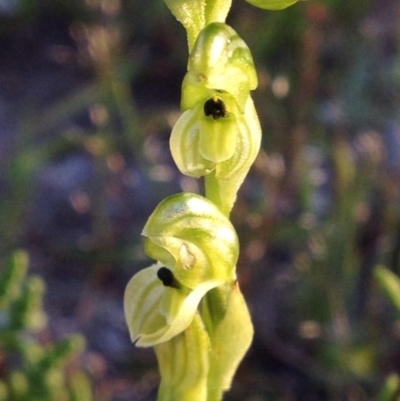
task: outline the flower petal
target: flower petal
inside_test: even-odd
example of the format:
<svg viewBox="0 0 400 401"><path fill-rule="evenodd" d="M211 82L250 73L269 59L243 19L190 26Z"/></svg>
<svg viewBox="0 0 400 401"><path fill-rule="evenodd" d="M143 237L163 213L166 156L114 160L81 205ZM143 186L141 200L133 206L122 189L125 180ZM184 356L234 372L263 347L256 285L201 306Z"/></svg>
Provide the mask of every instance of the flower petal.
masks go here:
<svg viewBox="0 0 400 401"><path fill-rule="evenodd" d="M129 282L125 292L124 303L125 316L132 341L137 341L136 346L147 347L152 346L169 340L186 329L192 321L200 302L203 297L209 290L222 284L222 281L218 280L207 281L200 284L193 290L186 288L178 289L164 286L157 274L162 265L154 264L136 274Z"/></svg>
<svg viewBox="0 0 400 401"><path fill-rule="evenodd" d="M182 174L197 178L209 174L215 167L215 163L212 161L204 158L199 151L199 120L203 118L203 106L201 102L193 109L186 110L181 116L175 125L171 133L170 142L170 147L173 158L178 168Z"/></svg>

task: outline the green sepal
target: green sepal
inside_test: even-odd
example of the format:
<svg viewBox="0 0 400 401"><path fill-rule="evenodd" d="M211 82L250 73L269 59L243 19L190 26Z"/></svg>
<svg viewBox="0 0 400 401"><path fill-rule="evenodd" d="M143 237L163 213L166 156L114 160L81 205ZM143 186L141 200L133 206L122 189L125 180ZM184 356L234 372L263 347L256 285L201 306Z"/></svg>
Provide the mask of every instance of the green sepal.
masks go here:
<svg viewBox="0 0 400 401"><path fill-rule="evenodd" d="M281 10L286 8L298 2L300 0L246 0L248 3L256 7L268 10Z"/></svg>
<svg viewBox="0 0 400 401"><path fill-rule="evenodd" d="M197 313L187 329L170 340L161 344L157 344L154 349L158 360L161 377L161 381L157 401L207 401L207 377L209 369L209 361L210 341L201 319Z"/></svg>
<svg viewBox="0 0 400 401"><path fill-rule="evenodd" d="M182 193L173 195L163 200L157 207L149 218L143 230L142 234L147 237L146 250L150 257L157 258L163 264L171 268L176 279L187 288L194 289L201 283L212 280L225 281L232 281L235 277L235 269L239 248L237 235L229 219L221 213L213 203L200 195L188 193ZM165 249L165 253L161 252L160 248ZM175 266L170 266L173 259Z"/></svg>
<svg viewBox="0 0 400 401"><path fill-rule="evenodd" d="M247 45L231 27L223 23L212 23L204 28L199 35L189 58L188 71L184 78L182 86L182 97L181 106L182 110L191 109L207 95L208 90L216 90L230 93L236 101L241 112L243 112L249 93L257 87L258 80L251 53Z"/></svg>
<svg viewBox="0 0 400 401"><path fill-rule="evenodd" d="M187 32L189 47L190 52L197 37L202 29L209 24L213 22L224 22L231 6L231 0L165 0L166 4L173 14L183 25Z"/></svg>

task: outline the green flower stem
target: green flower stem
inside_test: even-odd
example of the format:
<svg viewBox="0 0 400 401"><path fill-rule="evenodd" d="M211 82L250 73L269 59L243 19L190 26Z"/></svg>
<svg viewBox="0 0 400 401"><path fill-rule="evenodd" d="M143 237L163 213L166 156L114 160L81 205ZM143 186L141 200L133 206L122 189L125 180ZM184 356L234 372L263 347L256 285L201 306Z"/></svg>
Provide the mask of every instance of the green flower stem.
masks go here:
<svg viewBox="0 0 400 401"><path fill-rule="evenodd" d="M188 39L189 53L190 53L201 30L213 22L224 22L231 6L232 0L165 0L166 5L168 6L172 13L182 24L186 30Z"/></svg>

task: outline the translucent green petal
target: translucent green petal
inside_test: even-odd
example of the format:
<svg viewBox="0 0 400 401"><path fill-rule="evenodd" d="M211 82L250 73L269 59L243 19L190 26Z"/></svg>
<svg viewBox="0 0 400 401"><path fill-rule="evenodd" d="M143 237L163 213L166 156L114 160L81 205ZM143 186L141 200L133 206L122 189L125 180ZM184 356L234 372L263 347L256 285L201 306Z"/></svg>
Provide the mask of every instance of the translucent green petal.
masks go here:
<svg viewBox="0 0 400 401"><path fill-rule="evenodd" d="M236 177L237 180L244 173L243 180L254 161L259 151L261 142L261 129L254 105L250 95L247 100L247 101L244 115L238 115L237 120L237 126L238 126L235 152L231 158L217 165L216 172L216 177L219 179L227 179L231 177Z"/></svg>
<svg viewBox="0 0 400 401"><path fill-rule="evenodd" d="M204 158L199 151L199 144L200 140L199 133L199 121L203 116L203 106L200 102L194 110L188 110L184 112L175 125L172 131L170 139L170 147L173 158L177 166L182 173L189 176L197 178L209 174L215 167L215 163Z"/></svg>
<svg viewBox="0 0 400 401"><path fill-rule="evenodd" d="M209 290L222 284L222 282L217 280L204 282L198 285L193 291L186 288L177 289L164 286L157 276L157 273L161 266L160 264L154 264L136 274L129 282L125 292L124 303L125 316L127 321L132 342L137 341L136 345L144 347L152 346L159 343L167 341L185 330L191 322L203 297Z"/></svg>
<svg viewBox="0 0 400 401"><path fill-rule="evenodd" d="M236 140L239 130L235 118L222 118L215 120L211 117L203 118L199 121L199 130L200 134L199 147L200 154L206 159L211 160L215 163L219 163L227 160L231 158L235 152L236 148Z"/></svg>

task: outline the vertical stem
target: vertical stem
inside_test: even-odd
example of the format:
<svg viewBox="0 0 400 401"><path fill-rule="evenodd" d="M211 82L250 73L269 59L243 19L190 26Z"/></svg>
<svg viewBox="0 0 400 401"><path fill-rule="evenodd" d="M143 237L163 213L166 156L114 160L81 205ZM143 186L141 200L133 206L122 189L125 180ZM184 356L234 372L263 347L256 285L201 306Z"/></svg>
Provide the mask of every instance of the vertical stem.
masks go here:
<svg viewBox="0 0 400 401"><path fill-rule="evenodd" d="M225 216L229 217L230 212L233 205L226 204L227 197L223 196L226 191L226 187L222 186L220 182L215 175L215 171L205 177L205 194L206 198L212 201L219 209Z"/></svg>

